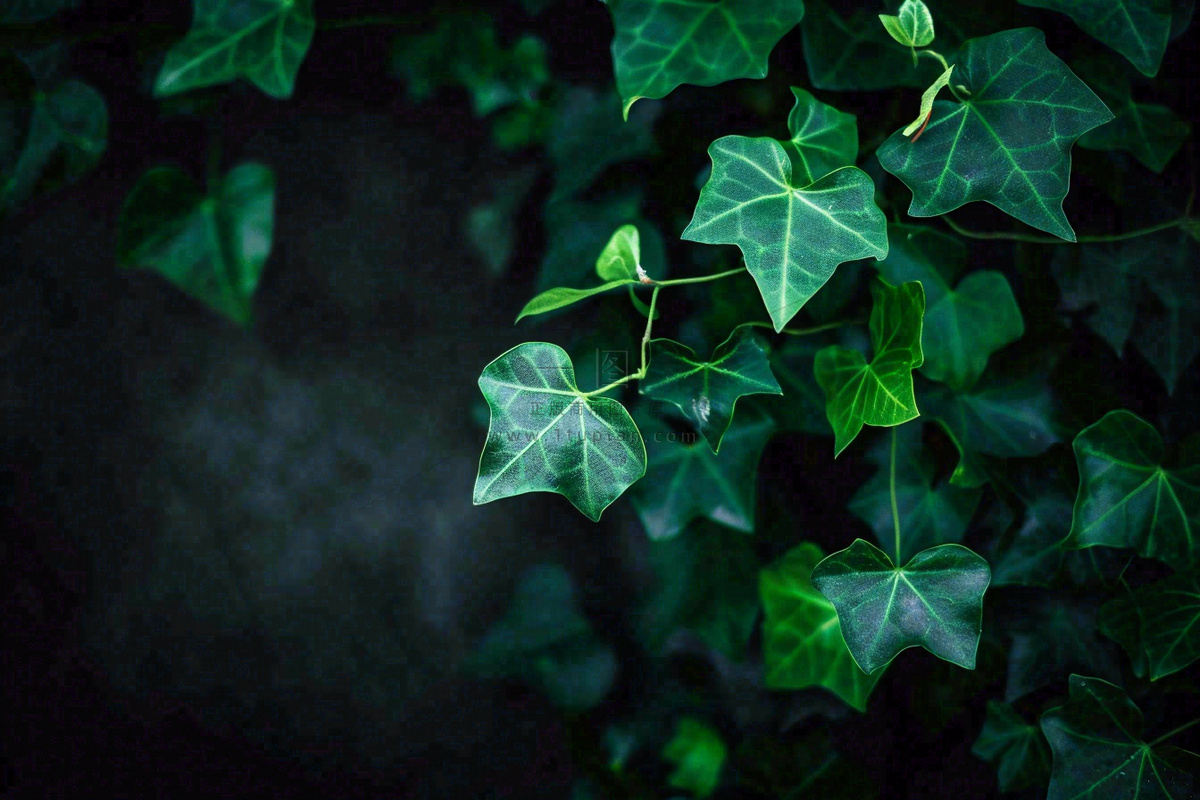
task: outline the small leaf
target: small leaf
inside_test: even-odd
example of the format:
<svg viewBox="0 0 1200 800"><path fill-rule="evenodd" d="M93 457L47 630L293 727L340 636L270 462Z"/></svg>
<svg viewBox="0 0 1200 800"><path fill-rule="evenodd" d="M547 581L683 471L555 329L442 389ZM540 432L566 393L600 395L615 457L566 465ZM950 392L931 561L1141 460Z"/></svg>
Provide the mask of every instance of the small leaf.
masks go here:
<svg viewBox="0 0 1200 800"><path fill-rule="evenodd" d="M156 97L162 97L197 88L229 82L244 77L265 93L277 99L289 98L293 91L295 76L312 40L315 28L312 12L312 0L193 0L194 18L188 34L171 48L156 80L154 91Z"/></svg>
<svg viewBox="0 0 1200 800"><path fill-rule="evenodd" d="M865 712L869 695L885 670L881 669L869 675L860 668L851 655L842 634L836 607L813 587L810 577L814 568L824 557L819 547L811 543L802 543L760 572L759 590L765 614L763 626L763 657L766 671L765 684L769 689L800 689L816 685L828 689L857 710Z"/></svg>
<svg viewBox="0 0 1200 800"><path fill-rule="evenodd" d="M817 380L827 396L826 413L835 434L835 458L853 441L864 423L879 426L895 426L919 416L913 390L912 370L921 366L923 359L921 340L925 297L920 282L909 282L895 288L879 281L872 286L873 306L870 323L874 355L869 364L858 351L835 346L826 348L817 353L814 368Z"/></svg>
<svg viewBox="0 0 1200 800"><path fill-rule="evenodd" d="M615 30L612 46L614 69L618 90L623 99L626 119L633 103L642 98L661 99L682 84L711 86L739 78L761 78L766 77L768 56L780 38L799 23L804 13L804 3L798 0L623 0L610 6Z"/></svg>
<svg viewBox="0 0 1200 800"><path fill-rule="evenodd" d="M894 40L907 47L924 47L930 44L935 38L933 19L929 10L922 0L905 0L901 5L897 16L887 15L878 15L884 27Z"/></svg>
<svg viewBox="0 0 1200 800"><path fill-rule="evenodd" d="M616 280L590 289L554 288L541 293L530 300L522 310L514 322L519 322L522 318L541 314L570 305L581 300L636 282L627 280Z"/></svg>
<svg viewBox="0 0 1200 800"><path fill-rule="evenodd" d="M1041 726L1053 754L1053 764L1047 800L1066 800L1085 797L1138 798L1142 800L1182 800L1194 797L1192 773L1196 763L1195 756L1173 746L1151 746L1142 739L1143 719L1140 711L1119 687L1100 679L1073 674L1070 678L1070 697L1065 705L1048 710L1041 716Z"/></svg>
<svg viewBox="0 0 1200 800"><path fill-rule="evenodd" d="M640 257L643 268L657 280L668 274L664 242L656 227L639 217L640 198L636 193L604 197L596 201L557 200L545 206L546 246L535 287L540 292L559 286L579 285L588 281L595 272L595 263L616 230L626 224L635 224L639 230Z"/></svg>
<svg viewBox="0 0 1200 800"><path fill-rule="evenodd" d="M1152 425L1126 410L1112 411L1077 435L1073 444L1080 476L1068 546L1075 548L1099 546L1135 549L1142 556L1180 565L1190 565L1200 553L1200 462L1194 450L1183 454L1179 468L1163 468L1164 443Z"/></svg>
<svg viewBox="0 0 1200 800"><path fill-rule="evenodd" d="M737 399L743 396L757 394L783 394L771 372L765 348L750 326L739 326L713 353L710 361L699 361L691 348L667 339L655 339L650 342L650 365L646 376L639 386L639 393L674 404L705 438L714 453L718 452L722 438L732 419Z"/></svg>
<svg viewBox="0 0 1200 800"><path fill-rule="evenodd" d="M737 244L760 291L778 333L829 278L839 263L872 256L881 259L887 256L886 219L874 203L874 185L864 171L852 166L838 169L801 188L792 184L792 164L782 145L773 139L726 136L712 143L708 151L713 163L712 174L701 192L693 218L680 238L710 244Z"/></svg>
<svg viewBox="0 0 1200 800"><path fill-rule="evenodd" d="M981 630L983 596L991 576L986 561L962 545L945 544L920 552L903 567L897 567L882 550L858 538L850 547L824 559L812 572L812 584L835 605L847 644L858 665L868 674L880 669L906 648L921 646L938 657L968 669L973 669Z"/></svg>
<svg viewBox="0 0 1200 800"><path fill-rule="evenodd" d="M950 65L923 93L921 99L919 116L914 121L904 128L902 132L905 137L910 136L927 121L931 113L934 101L941 89L945 87L949 82L954 66Z"/></svg>
<svg viewBox="0 0 1200 800"><path fill-rule="evenodd" d="M662 758L676 766L668 781L673 788L690 792L701 798L707 798L716 790L727 752L726 746L718 733L703 721L690 717L683 717L678 721L674 737L663 749Z"/></svg>
<svg viewBox="0 0 1200 800"><path fill-rule="evenodd" d="M714 454L708 446L700 444L696 433L676 433L648 414L639 417L640 426L645 430L651 453L650 468L634 494L634 505L650 538L658 541L678 535L692 520L703 517L745 533L754 532L757 491L757 466L763 450L775 429L774 423L762 416L743 412L731 425L723 440L720 455Z"/></svg>
<svg viewBox="0 0 1200 800"><path fill-rule="evenodd" d="M956 66L956 74L970 94L964 102L936 101L933 107L933 119L916 143L898 130L876 151L882 167L905 183L914 194L908 213L917 218L945 214L969 202L985 201L1027 224L1073 242L1076 238L1061 208L1069 186L1071 144L1085 132L1113 119L1113 113L1046 47L1044 33L1032 27L1006 31L967 41Z"/></svg>
<svg viewBox="0 0 1200 800"><path fill-rule="evenodd" d="M560 493L587 517L597 522L605 508L645 474L647 461L644 442L630 415L619 402L608 397L586 396L577 388L573 366L565 351L553 344L537 342L521 344L498 357L485 368L478 382L491 411L490 430L481 458L473 499L475 505L534 491Z"/></svg>
<svg viewBox="0 0 1200 800"><path fill-rule="evenodd" d="M1068 16L1088 34L1127 58L1136 68L1148 77L1155 77L1166 48L1171 26L1171 0L1018 0L1023 5L1060 12Z"/></svg>
<svg viewBox="0 0 1200 800"><path fill-rule="evenodd" d="M142 176L126 200L120 217L117 250L119 263L123 267L155 270L183 291L242 326L251 322L252 300L272 246L274 219L274 175L267 166L251 162L234 167L206 197L189 177L175 168L155 167Z"/></svg>
<svg viewBox="0 0 1200 800"><path fill-rule="evenodd" d="M983 728L971 751L973 755L997 765L1000 791L1008 792L1043 783L1050 774L1050 754L1048 746L1039 726L1027 723L1009 704L988 700L986 717Z"/></svg>
<svg viewBox="0 0 1200 800"><path fill-rule="evenodd" d="M638 270L641 266L640 257L640 239L638 228L634 225L626 224L616 230L602 251L595 264L595 271L602 280L614 282L619 281L638 281Z"/></svg>
<svg viewBox="0 0 1200 800"><path fill-rule="evenodd" d="M838 168L854 165L858 152L858 138L856 118L820 101L803 89L794 86L790 88L796 100L788 118L788 127L792 138L782 143L792 162L792 183L797 186L806 186Z"/></svg>

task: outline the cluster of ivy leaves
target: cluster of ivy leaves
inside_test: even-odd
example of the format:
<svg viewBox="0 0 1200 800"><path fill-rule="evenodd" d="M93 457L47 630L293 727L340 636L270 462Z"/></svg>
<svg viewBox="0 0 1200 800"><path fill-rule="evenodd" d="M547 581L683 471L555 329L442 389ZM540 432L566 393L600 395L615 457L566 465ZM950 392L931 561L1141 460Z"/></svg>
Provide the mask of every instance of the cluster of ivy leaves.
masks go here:
<svg viewBox="0 0 1200 800"><path fill-rule="evenodd" d="M489 419L473 501L552 491L593 521L623 495L647 535L658 586L631 611L637 645L656 674L680 649L708 667L710 683L663 688L635 707L612 703L613 687L636 670L589 617L567 572L546 564L522 576L513 605L473 658L479 674L525 679L563 707L582 734L576 797L670 796L865 797L928 793L893 779L913 766L863 768L862 719L878 731L895 718L967 737L949 760L927 752L923 774L952 775L988 761L996 771L969 796L1012 790L1055 798L1200 797L1194 753L1200 628L1200 443L1195 422L1200 299L1190 274L1200 267L1190 113L1167 104L1190 76L1164 72L1191 26L1191 0L1024 0L967 7L942 0L841 4L817 0L610 0L612 81L599 85L556 78L538 16L582 13L528 0L518 9L528 31L499 31L487 12L455 10L395 39L393 74L415 102L449 86L464 90L499 148L540 150L552 174L541 217L546 239L532 297L515 319L532 328L547 314L590 313L585 333L563 347L534 339L498 356L478 377ZM141 175L121 214L117 264L154 270L237 325L253 324L252 299L272 249L274 182L269 165L243 162L222 173L216 151L204 183L166 164ZM2 52L0 214L89 172L104 152L108 121L103 97L69 73L63 41ZM163 101L239 80L286 100L318 26L311 0L195 0L191 30L163 46L151 91ZM515 213L535 184L525 178L464 223L498 272L513 260ZM73 0L17 0L0 7L0 26L19 32L71 9ZM746 723L746 697L769 707Z"/></svg>

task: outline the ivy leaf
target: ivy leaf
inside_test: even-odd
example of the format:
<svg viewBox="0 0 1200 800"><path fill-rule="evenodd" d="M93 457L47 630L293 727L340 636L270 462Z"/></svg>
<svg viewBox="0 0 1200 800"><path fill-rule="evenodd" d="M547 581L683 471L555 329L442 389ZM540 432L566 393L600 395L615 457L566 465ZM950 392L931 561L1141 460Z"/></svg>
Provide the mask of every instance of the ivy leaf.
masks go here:
<svg viewBox="0 0 1200 800"><path fill-rule="evenodd" d="M638 281L641 268L640 234L636 225L626 224L615 231L597 259L595 266L596 274L604 281Z"/></svg>
<svg viewBox="0 0 1200 800"><path fill-rule="evenodd" d="M614 93L600 93L591 87L577 86L568 91L556 110L546 148L555 169L555 182L551 200L576 194L588 188L610 166L653 154L657 150L653 136L653 126L660 109L656 106L640 110L629 122L622 122L620 98ZM603 142L604 146L598 149L597 142Z"/></svg>
<svg viewBox="0 0 1200 800"><path fill-rule="evenodd" d="M645 379L639 383L639 393L674 404L705 438L714 453L718 452L722 438L731 421L738 397L756 394L783 394L771 371L765 348L750 326L743 325L735 329L725 341L717 347L709 361L698 360L693 349L668 339L655 339L650 342L650 363Z"/></svg>
<svg viewBox="0 0 1200 800"><path fill-rule="evenodd" d="M856 118L816 99L813 95L803 89L794 86L790 88L796 100L788 118L788 127L792 137L781 144L792 162L792 183L797 186L806 186L838 168L854 165L858 152L858 136Z"/></svg>
<svg viewBox="0 0 1200 800"><path fill-rule="evenodd" d="M1147 675L1153 681L1182 670L1200 658L1200 570L1194 567L1138 589L1105 605L1102 616L1106 633L1128 650L1138 676Z"/></svg>
<svg viewBox="0 0 1200 800"><path fill-rule="evenodd" d="M628 285L637 281L617 280L587 289L577 289L561 287L551 289L541 293L530 300L522 310L514 322L519 322L523 317L538 315L567 306L579 301L611 290L618 287Z"/></svg>
<svg viewBox="0 0 1200 800"><path fill-rule="evenodd" d="M1148 675L1150 667L1141 636L1142 623L1136 599L1127 586L1123 585L1124 593L1106 603L1101 607L1098 619L1098 628L1106 636L1120 645L1129 656L1131 668L1136 677L1144 678Z"/></svg>
<svg viewBox="0 0 1200 800"><path fill-rule="evenodd" d="M836 609L811 583L813 568L825 557L820 548L813 543L802 543L760 572L759 591L765 614L763 626L763 656L766 670L765 685L771 689L800 689L816 685L824 687L861 712L865 712L869 695L885 670L881 668L868 676L853 659L843 637Z"/></svg>
<svg viewBox="0 0 1200 800"><path fill-rule="evenodd" d="M929 10L922 0L903 0L897 16L880 14L879 18L888 33L894 40L907 47L924 47L931 43L935 37L933 18Z"/></svg>
<svg viewBox="0 0 1200 800"><path fill-rule="evenodd" d="M623 0L610 5L615 31L612 47L615 76L618 90L623 99L626 119L633 103L642 98L661 99L682 84L711 86L739 78L762 78L767 75L769 54L779 39L799 23L804 13L804 3L798 0Z"/></svg>
<svg viewBox="0 0 1200 800"><path fill-rule="evenodd" d="M94 88L76 79L66 79L48 90L34 88L28 128L21 140L14 126L12 142L0 143L0 153L11 152L16 159L0 173L0 211L9 212L33 195L41 183L47 190L72 182L91 169L98 161L106 148L108 118L105 100ZM47 171L57 160L62 164L61 168L46 187ZM0 115L7 116L1 108Z"/></svg>
<svg viewBox="0 0 1200 800"><path fill-rule="evenodd" d="M528 569L521 577L512 602L504 618L490 630L468 662L468 667L482 678L518 677L535 686L561 707L579 710L592 708L604 699L616 676L617 660L612 648L597 636L579 609L575 588L569 574L558 565L538 565Z"/></svg>
<svg viewBox="0 0 1200 800"><path fill-rule="evenodd" d="M974 669L981 628L983 599L991 574L986 561L962 545L945 544L920 552L903 567L897 567L882 550L858 538L850 547L831 555L818 564L811 576L813 586L835 605L847 645L859 666L871 674L907 648L920 646L940 658L968 669Z"/></svg>
<svg viewBox="0 0 1200 800"><path fill-rule="evenodd" d="M1193 797L1193 779L1189 773L1195 769L1195 756L1174 746L1152 746L1142 740L1143 719L1140 711L1119 687L1100 679L1073 674L1070 678L1070 695L1067 704L1046 711L1041 718L1041 726L1053 754L1053 765L1047 800L1065 800L1083 797L1134 797L1147 799L1180 800Z"/></svg>
<svg viewBox="0 0 1200 800"><path fill-rule="evenodd" d="M872 285L873 307L869 326L875 355L869 363L858 351L835 346L826 348L817 353L814 367L815 375L827 398L826 413L835 434L835 458L853 441L864 423L879 426L895 426L919 416L913 391L912 370L922 365L922 322L925 300L920 282L908 282L896 288L878 281Z"/></svg>
<svg viewBox="0 0 1200 800"><path fill-rule="evenodd" d="M696 797L707 798L716 790L727 753L726 746L718 733L706 723L693 717L682 717L677 724L675 734L662 751L662 758L676 766L668 781L672 787L693 793Z"/></svg>
<svg viewBox="0 0 1200 800"><path fill-rule="evenodd" d="M159 273L178 288L242 326L251 322L253 296L271 250L274 221L274 174L267 166L252 161L233 168L206 197L189 177L175 168L157 167L144 174L125 201L119 223L117 254L121 267L150 269Z"/></svg>
<svg viewBox="0 0 1200 800"><path fill-rule="evenodd" d="M935 545L961 541L981 497L979 490L962 489L943 483L934 488L935 465L921 444L919 424L901 426L896 431L896 505L902 526L898 561L906 562L919 552ZM852 497L848 509L871 527L881 545L890 546L894 539L894 524L892 516L890 470L891 438L879 443L870 456L881 469Z"/></svg>
<svg viewBox="0 0 1200 800"><path fill-rule="evenodd" d="M640 433L624 406L610 398L584 395L576 385L574 368L566 352L554 344L534 342L521 344L498 357L483 370L478 383L491 411L490 426L474 489L473 503L477 505L529 492L544 491L561 494L587 517L597 522L605 508L646 472L646 449Z"/></svg>
<svg viewBox="0 0 1200 800"><path fill-rule="evenodd" d="M964 102L936 101L932 119L916 143L897 130L876 152L882 167L902 180L914 194L908 213L920 217L943 215L971 201L986 201L1027 224L1073 242L1076 238L1061 208L1069 186L1071 144L1083 133L1113 119L1113 114L1046 46L1043 32L1022 27L967 41L956 65L956 77L970 93Z"/></svg>
<svg viewBox="0 0 1200 800"><path fill-rule="evenodd" d="M1160 174L1190 134L1191 126L1167 107L1152 103L1141 103L1134 100L1126 72L1109 60L1096 59L1073 66L1073 70L1087 81L1101 99L1115 114L1114 120L1084 134L1078 141L1079 146L1089 149L1102 151L1125 150L1148 168Z"/></svg>
<svg viewBox="0 0 1200 800"><path fill-rule="evenodd" d="M927 87L935 78L939 71L930 59L914 64L910 54L899 48L877 21L877 16L869 6L857 5L849 18L843 18L822 0L807 0L809 10L802 24L803 51L809 77L814 88L833 91L852 90L871 91L901 86L915 88Z"/></svg>
<svg viewBox="0 0 1200 800"><path fill-rule="evenodd" d="M986 717L983 728L971 751L976 756L997 766L1000 789L1003 793L1013 791L1042 783L1049 777L1051 760L1048 746L1039 726L1027 723L1009 704L988 700Z"/></svg>
<svg viewBox="0 0 1200 800"><path fill-rule="evenodd" d="M839 263L873 256L880 259L887 257L886 219L874 203L874 185L865 172L853 166L838 169L801 188L791 183L792 163L780 143L772 139L726 136L713 142L708 151L713 163L712 174L701 192L693 218L680 238L710 244L737 244L760 291L778 333L829 278Z"/></svg>
<svg viewBox="0 0 1200 800"><path fill-rule="evenodd" d="M1171 24L1171 0L1018 0L1023 5L1051 10L1067 15L1088 34L1127 58L1139 71L1149 77L1156 76L1167 45Z"/></svg>
<svg viewBox="0 0 1200 800"><path fill-rule="evenodd" d="M926 384L919 393L924 415L936 421L948 435L960 453L960 459L950 479L951 485L967 487L982 486L988 479L980 456L987 455L999 458L1021 458L1039 455L1061 439L1055 417L1056 403L1045 373L1031 372L1022 376L1017 375L985 373L981 381L968 391L955 392L943 386Z"/></svg>
<svg viewBox="0 0 1200 800"><path fill-rule="evenodd" d="M192 89L230 82L240 77L248 80L269 96L279 99L291 97L295 76L312 40L315 28L311 0L193 0L194 18L188 34L171 48L156 80L153 94L160 98Z"/></svg>
<svg viewBox="0 0 1200 800"><path fill-rule="evenodd" d="M958 238L924 227L895 224L889 226L888 257L875 265L884 279L895 286L908 281L920 281L925 293L925 310L921 343L924 354L923 375L959 391L968 390L983 372L992 353L1021 337L1024 332L1023 318L1006 278L999 272L982 270L972 272L959 281L967 256L967 249Z"/></svg>
<svg viewBox="0 0 1200 800"><path fill-rule="evenodd" d="M1155 428L1127 410L1112 411L1077 435L1073 444L1080 476L1080 486L1074 509L1069 546L1075 548L1099 546L1135 549L1140 555L1178 565L1189 565L1200 552L1200 460L1194 448L1183 452L1177 469L1163 468L1164 444Z"/></svg>
<svg viewBox="0 0 1200 800"><path fill-rule="evenodd" d="M559 200L547 204L545 209L547 246L540 266L536 287L539 292L558 286L583 283L593 272L597 257L607 246L615 230L626 224L635 224L639 230L639 253L643 268L658 280L668 273L664 242L656 227L639 217L640 198L635 194L608 197L595 201Z"/></svg>
<svg viewBox="0 0 1200 800"><path fill-rule="evenodd" d="M758 565L751 539L742 533L711 522L701 522L679 536L650 543L649 558L659 579L658 587L639 615L639 630L651 649L658 652L678 627L694 631L706 644L733 659L741 659L753 630L759 607L756 582Z"/></svg>

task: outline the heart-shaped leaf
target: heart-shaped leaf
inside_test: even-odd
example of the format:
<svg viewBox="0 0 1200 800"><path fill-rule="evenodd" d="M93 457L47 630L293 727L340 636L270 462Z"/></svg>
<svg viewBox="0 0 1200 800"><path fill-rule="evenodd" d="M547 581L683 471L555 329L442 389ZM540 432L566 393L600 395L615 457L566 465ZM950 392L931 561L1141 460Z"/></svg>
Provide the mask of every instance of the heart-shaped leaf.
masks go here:
<svg viewBox="0 0 1200 800"><path fill-rule="evenodd" d="M869 364L860 352L835 346L817 352L814 369L817 380L827 396L826 413L835 434L835 458L853 441L864 423L879 426L895 426L919 416L913 390L912 371L922 365L922 321L925 299L920 282L910 282L894 288L881 281L872 285L873 307L870 324L874 354Z"/></svg>
<svg viewBox="0 0 1200 800"><path fill-rule="evenodd" d="M1088 34L1127 58L1140 71L1151 78L1156 75L1167 45L1171 24L1171 0L1018 0L1023 5L1053 10L1067 15Z"/></svg>
<svg viewBox="0 0 1200 800"><path fill-rule="evenodd" d="M803 89L794 86L790 88L796 100L788 118L788 127L792 138L781 143L792 161L792 183L797 186L806 186L838 168L854 165L858 151L858 138L856 118L820 101Z"/></svg>
<svg viewBox="0 0 1200 800"><path fill-rule="evenodd" d="M491 362L483 371L478 382L491 411L490 431L481 457L473 498L474 505L529 492L543 491L561 494L586 516L597 522L605 508L646 473L646 449L639 430L624 407L614 399L583 394L577 387L574 368L566 352L554 344L535 342L518 345Z"/></svg>
<svg viewBox="0 0 1200 800"><path fill-rule="evenodd" d="M1101 679L1072 674L1070 678L1070 697L1065 705L1047 710L1041 717L1041 726L1053 754L1053 764L1047 800L1070 800L1076 798L1136 798L1148 800L1181 800L1194 797L1192 773L1196 765L1196 756L1173 746L1153 746L1142 740L1143 719L1140 711L1120 688Z"/></svg>
<svg viewBox="0 0 1200 800"><path fill-rule="evenodd" d="M924 47L930 44L935 38L934 25L932 15L922 0L903 0L897 15L879 15L879 19L890 36L899 43L907 47Z"/></svg>
<svg viewBox="0 0 1200 800"><path fill-rule="evenodd" d="M983 728L972 748L972 754L997 766L1000 789L1004 792L1014 791L1044 782L1050 774L1050 754L1048 746L1039 726L1027 723L1009 704L988 700L987 712Z"/></svg>
<svg viewBox="0 0 1200 800"><path fill-rule="evenodd" d="M983 597L991 577L986 560L959 544L945 544L920 552L903 567L897 567L882 550L858 538L850 547L831 555L818 564L810 577L815 588L835 605L845 640L855 660L864 671L872 674L905 649L920 646L942 659L973 670L981 630Z"/></svg>
<svg viewBox="0 0 1200 800"><path fill-rule="evenodd" d="M716 790L727 753L727 749L718 732L706 723L693 717L683 717L678 721L673 738L666 744L661 754L663 759L676 766L668 781L671 787L689 792L700 798L707 798Z"/></svg>
<svg viewBox="0 0 1200 800"><path fill-rule="evenodd" d="M633 103L642 98L661 99L682 84L711 86L739 78L761 78L766 77L768 56L780 38L799 23L805 11L802 0L623 0L610 6L615 31L612 47L615 76L618 90L623 99L626 119Z"/></svg>
<svg viewBox="0 0 1200 800"><path fill-rule="evenodd" d="M639 392L652 398L673 403L705 438L714 453L718 452L723 437L731 421L738 397L756 394L783 394L771 371L765 347L750 326L739 326L714 350L711 360L699 360L692 349L668 339L655 339L650 342L650 362L646 377L639 384Z"/></svg>
<svg viewBox="0 0 1200 800"><path fill-rule="evenodd" d="M206 197L189 177L175 168L157 167L144 174L125 201L119 224L117 252L120 265L126 268L144 268L158 272L177 287L242 326L251 321L253 296L271 250L274 220L274 174L267 166L251 162L234 167Z"/></svg>
<svg viewBox="0 0 1200 800"><path fill-rule="evenodd" d="M712 143L708 150L713 163L712 174L701 192L693 218L680 238L710 244L737 244L760 291L777 332L782 328L829 278L839 263L873 256L880 259L887 257L886 219L874 203L874 185L865 172L854 167L840 168L803 187L792 184L792 163L782 145L773 139L726 136Z"/></svg>
<svg viewBox="0 0 1200 800"><path fill-rule="evenodd" d="M293 91L295 76L311 42L315 29L311 0L193 0L194 18L188 34L171 48L156 80L154 91L156 97L163 97L193 89L229 82L244 77L265 93L277 99L289 98Z"/></svg>
<svg viewBox="0 0 1200 800"><path fill-rule="evenodd" d="M595 266L596 274L604 281L638 281L640 277L641 263L640 235L636 225L626 224L615 231L597 259Z"/></svg>
<svg viewBox="0 0 1200 800"><path fill-rule="evenodd" d="M759 591L765 614L763 626L763 657L766 671L765 684L770 689L800 689L815 685L824 687L858 710L865 711L868 697L885 670L881 669L868 676L853 659L843 637L836 609L811 583L813 568L825 557L819 547L811 543L802 543L760 572Z"/></svg>
<svg viewBox="0 0 1200 800"><path fill-rule="evenodd" d="M731 425L723 440L720 454L714 454L707 444L701 444L697 433L672 431L661 421L647 414L639 417L640 427L645 431L651 457L646 477L635 490L633 502L650 538L659 540L677 536L692 520L704 517L745 533L753 533L757 492L757 466L763 450L775 429L773 421L756 414L743 412Z"/></svg>
<svg viewBox="0 0 1200 800"><path fill-rule="evenodd" d="M897 285L909 281L920 281L925 293L925 309L921 342L924 355L921 373L958 391L969 389L983 372L992 353L1022 336L1024 332L1023 318L1007 280L1000 272L976 270L960 280L968 251L958 238L925 227L894 224L889 226L889 245L887 258L875 264L880 273L890 284Z"/></svg>
<svg viewBox="0 0 1200 800"><path fill-rule="evenodd" d="M1177 565L1189 565L1200 553L1200 457L1194 448L1185 448L1175 469L1163 468L1164 444L1155 427L1128 411L1117 409L1077 434L1073 444L1080 476L1080 488L1075 504L1069 546L1076 548L1101 546L1133 549L1146 558L1153 558Z"/></svg>
<svg viewBox="0 0 1200 800"><path fill-rule="evenodd" d="M1156 680L1179 671L1200 658L1200 568L1193 567L1123 595L1105 605L1100 615L1106 633L1120 643L1129 653L1137 674Z"/></svg>
<svg viewBox="0 0 1200 800"><path fill-rule="evenodd" d="M917 142L896 131L876 152L882 167L903 181L914 194L908 213L920 217L943 215L971 201L986 201L1027 224L1073 242L1076 238L1061 208L1069 186L1071 144L1085 132L1113 119L1113 113L1046 47L1043 32L1022 27L967 41L955 66L955 81L965 86L967 98L961 102L935 101L931 120Z"/></svg>

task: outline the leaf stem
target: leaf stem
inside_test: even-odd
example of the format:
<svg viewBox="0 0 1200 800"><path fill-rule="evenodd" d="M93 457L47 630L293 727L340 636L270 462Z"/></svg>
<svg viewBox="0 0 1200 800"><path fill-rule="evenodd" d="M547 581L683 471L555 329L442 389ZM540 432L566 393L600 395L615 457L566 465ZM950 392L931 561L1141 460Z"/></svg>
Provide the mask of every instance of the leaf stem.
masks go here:
<svg viewBox="0 0 1200 800"><path fill-rule="evenodd" d="M901 550L900 527L896 491L896 480L895 476L896 466L897 434L896 430L898 426L893 426L892 429L889 478L889 487L891 510L893 521L896 558L895 563L896 568L901 566Z"/></svg>
<svg viewBox="0 0 1200 800"><path fill-rule="evenodd" d="M919 56L923 55L934 58L939 62L944 72L950 68L946 60L941 54L929 49L915 50L915 53Z"/></svg>
<svg viewBox="0 0 1200 800"><path fill-rule="evenodd" d="M792 329L786 328L776 333L787 335L796 336L811 335L833 329L855 325L865 324L866 320L860 319L852 319L827 323L803 329ZM742 325L765 328L774 331L774 326L771 322L754 321L743 323Z"/></svg>
<svg viewBox="0 0 1200 800"><path fill-rule="evenodd" d="M1200 723L1200 716L1188 722L1159 737L1149 744L1151 748L1155 747L1170 738Z"/></svg>
<svg viewBox="0 0 1200 800"><path fill-rule="evenodd" d="M600 395L618 386L631 381L643 379L648 372L647 349L650 340L657 299L661 285L655 285L651 297L646 327L641 342L641 364L640 369L613 382L590 392L583 393L583 398Z"/></svg>
<svg viewBox="0 0 1200 800"><path fill-rule="evenodd" d="M738 274L747 271L747 267L743 266L738 268L711 275L692 278L688 278L657 281L652 281L651 285L657 287L691 284L712 281Z"/></svg>
<svg viewBox="0 0 1200 800"><path fill-rule="evenodd" d="M978 232L964 228L944 214L940 218L955 232L965 237L983 240L1007 240L1039 244L1053 244L1057 245L1072 244L1070 241L1050 236L1041 236L1016 232ZM1077 237L1076 243L1100 243L1121 241L1148 235L1182 225L1190 218L1185 214L1177 218L1148 227L1117 234L1091 235L1082 235Z"/></svg>

